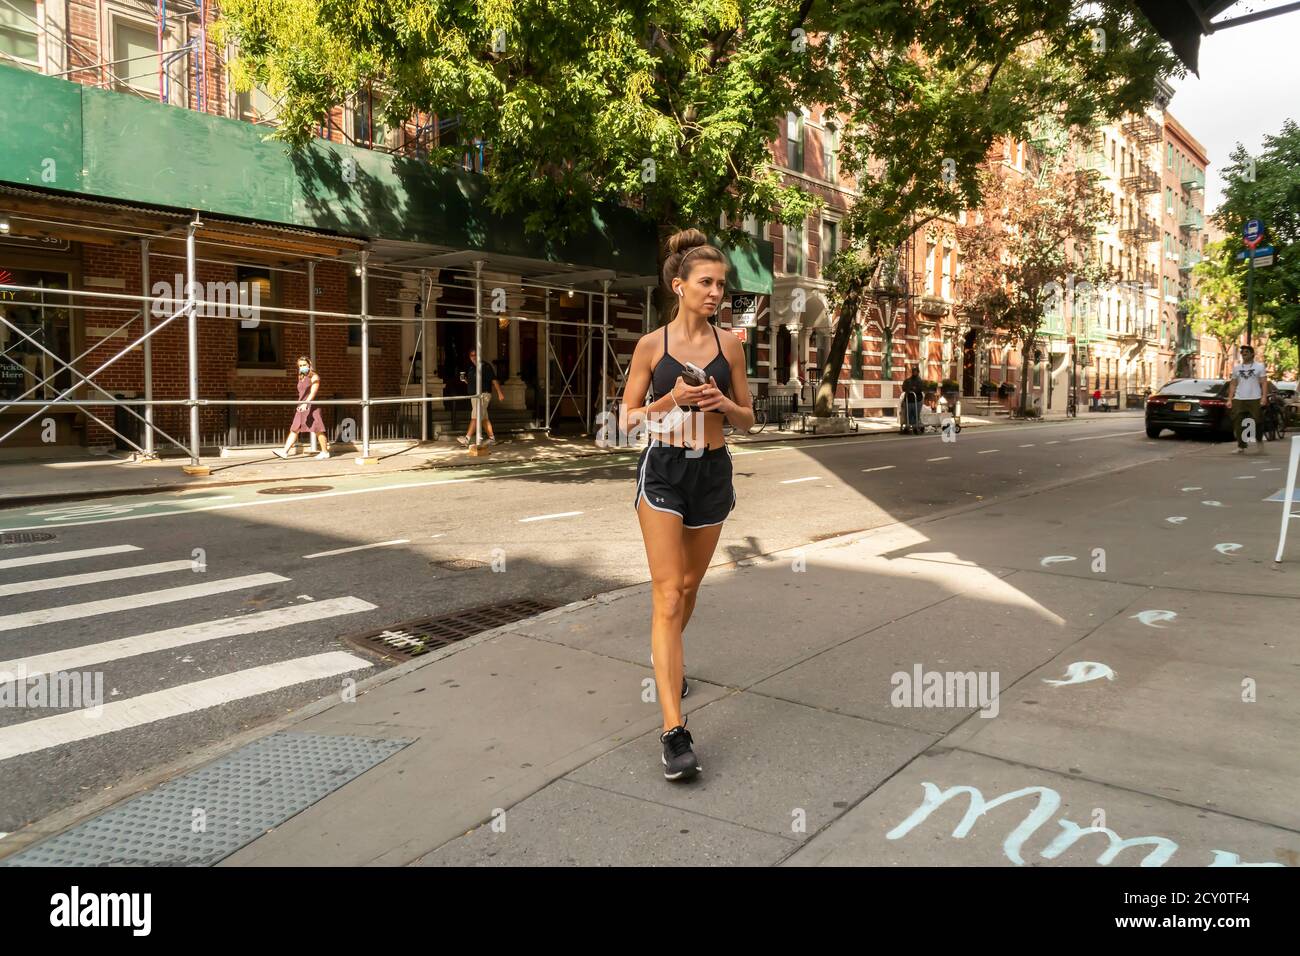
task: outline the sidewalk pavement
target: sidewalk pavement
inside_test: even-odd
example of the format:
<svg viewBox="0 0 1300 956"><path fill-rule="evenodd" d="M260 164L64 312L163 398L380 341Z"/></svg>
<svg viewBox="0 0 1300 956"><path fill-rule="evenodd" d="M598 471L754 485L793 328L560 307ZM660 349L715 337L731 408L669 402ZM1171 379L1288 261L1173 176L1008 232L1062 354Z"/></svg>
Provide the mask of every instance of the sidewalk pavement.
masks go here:
<svg viewBox="0 0 1300 956"><path fill-rule="evenodd" d="M475 457L454 441L418 442L371 442L371 450L379 462L362 468L356 464L357 452L337 452L328 461L318 461L306 452L286 460L275 457L269 449L239 457L202 459L211 469L210 476L186 476L181 469L188 459L172 457L159 460L135 460L133 454L83 455L65 460L37 459L0 461L0 507L111 495L150 493L261 482L296 481L453 467L467 467L509 462L555 460L609 454L617 449L600 448L588 437L555 437L525 432L501 438L487 456ZM845 435L817 435L767 428L757 435L732 433L727 442L737 444L810 439L858 438L875 433L897 433L897 420L886 418L859 419L859 430ZM962 425L975 427L995 423L990 419L964 415Z"/></svg>
<svg viewBox="0 0 1300 956"><path fill-rule="evenodd" d="M684 640L691 692L684 702L704 772L692 783L672 784L661 777L659 706L645 698L653 684L647 660L651 599L648 585L629 587L475 636L363 682L354 701L325 700L259 731L408 739L413 743L225 859L223 865L797 864L952 865L1233 864L1300 865L1300 755L1289 743L1300 715L1300 547L1275 571L1271 562L1282 506L1261 501L1281 484L1279 453L1241 458L1209 445L1176 457L950 511L946 514L714 567L706 578Z"/></svg>

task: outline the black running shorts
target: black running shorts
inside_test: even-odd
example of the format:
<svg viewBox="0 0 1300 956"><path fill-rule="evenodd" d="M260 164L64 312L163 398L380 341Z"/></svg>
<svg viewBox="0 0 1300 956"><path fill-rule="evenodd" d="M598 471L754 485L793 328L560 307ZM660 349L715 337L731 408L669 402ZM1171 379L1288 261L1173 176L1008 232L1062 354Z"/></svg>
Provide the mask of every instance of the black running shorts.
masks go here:
<svg viewBox="0 0 1300 956"><path fill-rule="evenodd" d="M695 450L664 444L656 444L652 442L641 453L637 473L637 486L634 508L638 508L643 497L649 507L659 511L674 513L683 519L683 527L696 528L722 524L737 502L733 486L732 457L726 445L714 449Z"/></svg>

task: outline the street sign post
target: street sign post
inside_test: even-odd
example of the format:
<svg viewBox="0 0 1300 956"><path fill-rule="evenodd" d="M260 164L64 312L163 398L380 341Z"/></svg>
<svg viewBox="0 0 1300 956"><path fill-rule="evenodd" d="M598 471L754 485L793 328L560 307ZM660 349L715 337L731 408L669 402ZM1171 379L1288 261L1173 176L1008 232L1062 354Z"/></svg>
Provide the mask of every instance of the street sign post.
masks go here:
<svg viewBox="0 0 1300 956"><path fill-rule="evenodd" d="M1252 341L1253 323L1253 273L1256 263L1253 252L1264 236L1264 227L1260 220L1252 218L1246 221L1243 228L1243 238L1246 246L1253 254L1247 257L1248 267L1248 310L1246 330L1246 344L1250 345ZM1269 256L1268 265L1273 261Z"/></svg>

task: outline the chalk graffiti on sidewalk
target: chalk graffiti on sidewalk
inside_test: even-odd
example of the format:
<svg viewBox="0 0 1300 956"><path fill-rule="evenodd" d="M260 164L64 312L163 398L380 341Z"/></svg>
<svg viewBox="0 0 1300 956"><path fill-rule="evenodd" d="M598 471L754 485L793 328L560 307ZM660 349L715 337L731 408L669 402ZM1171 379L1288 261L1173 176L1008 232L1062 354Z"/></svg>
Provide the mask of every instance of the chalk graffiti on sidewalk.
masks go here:
<svg viewBox="0 0 1300 956"><path fill-rule="evenodd" d="M955 839L964 839L982 816L1002 804L1034 795L1038 798L1036 806L1005 838L1002 845L1005 856L1016 865L1025 865L1021 851L1024 845L1060 809L1061 797L1055 789L1043 786L1028 786L986 801L979 788L963 785L954 786L942 791L933 782L923 782L924 797L920 805L902 822L886 833L886 839L899 840L930 817L934 811L951 799L963 795L969 798L966 813L951 834ZM1179 849L1178 843L1164 836L1145 836L1122 839L1109 827L1095 826L1082 827L1062 816L1057 822L1062 830L1040 854L1045 859L1057 859L1085 835L1104 834L1109 842L1096 861L1099 865L1110 865L1126 848L1150 846L1140 865L1144 867L1163 866ZM1238 855L1229 851L1215 849L1210 867L1244 866L1284 866L1280 863L1243 863Z"/></svg>

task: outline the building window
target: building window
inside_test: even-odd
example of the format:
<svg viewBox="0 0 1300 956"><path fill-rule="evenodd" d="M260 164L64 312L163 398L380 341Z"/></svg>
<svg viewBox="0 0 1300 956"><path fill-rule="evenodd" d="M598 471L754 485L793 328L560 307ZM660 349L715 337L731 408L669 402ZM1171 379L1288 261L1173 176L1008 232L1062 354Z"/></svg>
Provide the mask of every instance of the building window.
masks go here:
<svg viewBox="0 0 1300 956"><path fill-rule="evenodd" d="M743 221L743 228L745 232L757 238L763 238L762 229L756 217L752 215L747 215Z"/></svg>
<svg viewBox="0 0 1300 956"><path fill-rule="evenodd" d="M925 272L925 282L924 289L927 294L933 294L935 287L935 263L936 245L933 243L927 243L926 249Z"/></svg>
<svg viewBox="0 0 1300 956"><path fill-rule="evenodd" d="M1173 155L1174 152L1172 143L1166 143L1166 163L1167 167L1172 169L1174 164Z"/></svg>
<svg viewBox="0 0 1300 956"><path fill-rule="evenodd" d="M1173 195L1171 187L1165 187L1166 212L1168 215L1172 215L1174 211L1174 204Z"/></svg>
<svg viewBox="0 0 1300 956"><path fill-rule="evenodd" d="M388 131L381 121L377 118L382 109L382 97L368 87L358 91L354 98L354 105L352 111L352 139L355 144L370 146L377 144L384 145L387 139Z"/></svg>
<svg viewBox="0 0 1300 956"><path fill-rule="evenodd" d="M787 113L786 158L786 167L798 172L804 172L804 116L802 111Z"/></svg>
<svg viewBox="0 0 1300 956"><path fill-rule="evenodd" d="M280 367L284 365L281 344L281 324L277 321L278 315L274 313L264 316L258 308L252 316L253 327L245 328L242 320L237 329L237 364L242 367ZM253 294L252 287L256 285L258 300L263 304L278 307L279 282L273 281L271 271L265 268L236 267L236 280L242 291L246 283L249 290L247 294L251 302Z"/></svg>
<svg viewBox="0 0 1300 956"><path fill-rule="evenodd" d="M827 219L822 219L821 231L821 264L824 270L839 249L838 234L838 222Z"/></svg>
<svg viewBox="0 0 1300 956"><path fill-rule="evenodd" d="M12 64L17 60L17 65L39 70L39 38L38 13L36 0L8 0L0 5L0 55L0 62Z"/></svg>
<svg viewBox="0 0 1300 956"><path fill-rule="evenodd" d="M952 250L945 248L942 255L941 265L942 269L941 280L941 297L946 300L951 300L951 268Z"/></svg>
<svg viewBox="0 0 1300 956"><path fill-rule="evenodd" d="M124 19L113 19L113 62L111 69L116 78L116 85L119 90L130 90L155 98L159 95L159 77L160 63L156 31Z"/></svg>
<svg viewBox="0 0 1300 956"><path fill-rule="evenodd" d="M790 274L803 275L805 261L804 256L804 227L802 223L796 226L786 226L784 232L785 271Z"/></svg>
<svg viewBox="0 0 1300 956"><path fill-rule="evenodd" d="M823 130L824 175L826 179L832 182L838 182L839 131L837 126L832 123Z"/></svg>
<svg viewBox="0 0 1300 956"><path fill-rule="evenodd" d="M265 90L258 86L254 86L247 92L236 93L236 108L238 118L246 122L259 123L272 123L276 121L278 112L278 102L271 97Z"/></svg>

